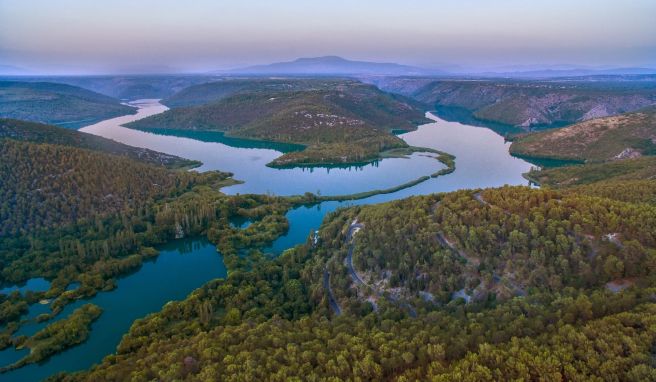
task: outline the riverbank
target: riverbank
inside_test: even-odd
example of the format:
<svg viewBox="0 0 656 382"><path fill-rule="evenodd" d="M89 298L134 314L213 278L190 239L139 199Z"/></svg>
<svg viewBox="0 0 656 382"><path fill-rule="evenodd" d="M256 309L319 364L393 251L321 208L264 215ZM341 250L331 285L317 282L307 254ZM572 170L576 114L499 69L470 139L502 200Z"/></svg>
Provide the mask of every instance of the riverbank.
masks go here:
<svg viewBox="0 0 656 382"><path fill-rule="evenodd" d="M448 167L429 175L423 176L397 186L384 189L379 189L351 194L327 196L316 195L308 192L301 196L288 197L295 204L312 204L331 201L350 201L363 199L378 195L389 194L397 192L414 186L424 182L430 179L449 174L455 171L456 167L455 162L455 156L438 150L427 148L409 146L407 149L395 149L399 151L394 155L408 155L414 153L425 152L439 155L434 158Z"/></svg>

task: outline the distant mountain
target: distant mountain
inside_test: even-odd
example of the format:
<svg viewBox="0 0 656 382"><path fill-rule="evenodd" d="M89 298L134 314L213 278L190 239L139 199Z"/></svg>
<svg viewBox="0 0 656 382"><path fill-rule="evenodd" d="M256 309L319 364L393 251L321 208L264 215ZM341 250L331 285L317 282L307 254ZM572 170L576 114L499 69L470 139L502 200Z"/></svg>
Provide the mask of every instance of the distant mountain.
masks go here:
<svg viewBox="0 0 656 382"><path fill-rule="evenodd" d="M22 75L27 74L30 72L29 71L23 68L11 65L0 64L0 75Z"/></svg>
<svg viewBox="0 0 656 382"><path fill-rule="evenodd" d="M119 100L74 86L45 82L0 81L0 117L61 125L70 128L78 128L105 119L135 113L137 109L122 104Z"/></svg>
<svg viewBox="0 0 656 382"><path fill-rule="evenodd" d="M387 75L418 75L439 74L439 71L434 71L422 68L392 63L382 63L362 61L355 61L349 60L336 56L323 56L325 57L305 58L301 58L288 62L283 62L240 68L223 72L223 73L244 74L269 75L360 75L364 74Z"/></svg>
<svg viewBox="0 0 656 382"><path fill-rule="evenodd" d="M583 68L559 69L543 69L529 70L507 71L490 71L477 74L486 77L499 77L522 78L549 78L572 77L605 76L640 75L645 75L656 74L656 68L651 68L629 67L625 68L597 69Z"/></svg>

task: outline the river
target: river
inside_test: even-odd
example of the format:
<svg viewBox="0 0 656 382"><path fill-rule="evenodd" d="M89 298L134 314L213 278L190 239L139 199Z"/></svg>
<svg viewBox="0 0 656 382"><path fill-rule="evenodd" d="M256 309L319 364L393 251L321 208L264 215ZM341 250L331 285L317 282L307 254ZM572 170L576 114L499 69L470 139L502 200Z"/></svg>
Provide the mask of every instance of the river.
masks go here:
<svg viewBox="0 0 656 382"><path fill-rule="evenodd" d="M222 189L226 194L249 193L269 193L277 195L297 195L307 191L324 195L338 195L393 187L444 168L443 164L428 156L416 153L409 158L389 158L367 165L341 168L275 169L267 167L267 163L293 147L274 143L227 139L220 134L188 132L181 136L156 134L122 127L125 123L162 112L168 109L156 100L141 100L130 103L140 108L136 114L110 119L85 127L81 131L109 138L129 145L142 147L203 162L195 171L220 170L234 172L234 177L245 183ZM24 381L40 379L59 371L73 371L87 368L115 350L120 339L134 320L159 310L168 301L184 298L193 289L214 278L225 277L225 268L214 247L202 239L174 243L159 249L162 254L153 262L148 262L137 272L120 279L116 290L99 293L96 297L70 305L57 319L64 317L77 307L87 302L96 303L106 311L94 325L88 341L53 357L42 365L31 365L0 376L1 381ZM431 114L426 114L433 122L422 125L415 131L400 135L409 145L433 148L456 155L456 170L450 174L431 179L400 191L350 202L328 202L296 208L286 213L291 229L264 250L276 254L305 241L309 234L319 227L326 213L348 205L377 203L411 196L464 189L528 184L521 175L532 167L528 162L511 156L505 139L490 129L445 121ZM23 355L11 349L0 352L0 364L4 365ZM33 333L45 324L31 324L20 329L23 334ZM29 316L45 311L43 306L34 306Z"/></svg>
<svg viewBox="0 0 656 382"><path fill-rule="evenodd" d="M87 303L92 303L102 307L103 313L93 325L88 341L53 356L42 364L31 364L5 374L0 374L0 382L19 382L38 381L58 372L85 369L102 360L104 356L114 352L123 334L127 332L134 320L160 310L168 301L184 299L188 294L208 281L226 276L227 272L222 259L216 248L203 238L178 240L158 248L160 255L153 260L145 262L138 271L118 279L116 288L111 291L99 293L92 298L77 301L68 305L55 319L65 318L77 308ZM7 365L27 354L26 350L18 351L11 348L0 351L0 365ZM17 334L32 335L52 321L40 323L30 323L22 326ZM29 316L33 316L37 313L46 313L48 305L35 304L31 307Z"/></svg>

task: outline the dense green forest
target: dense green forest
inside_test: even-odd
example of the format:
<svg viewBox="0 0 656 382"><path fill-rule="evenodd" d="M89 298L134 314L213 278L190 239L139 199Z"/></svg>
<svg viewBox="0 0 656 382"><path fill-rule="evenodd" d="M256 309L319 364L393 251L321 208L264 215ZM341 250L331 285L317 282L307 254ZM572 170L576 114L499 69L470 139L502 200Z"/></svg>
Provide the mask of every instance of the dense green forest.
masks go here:
<svg viewBox="0 0 656 382"><path fill-rule="evenodd" d="M0 209L0 236L15 236L56 225L72 223L79 219L101 217L105 214L138 209L149 200L185 190L193 185L194 175L184 172L171 172L161 167L150 166L125 158L67 146L17 141L3 138L0 148L0 176L3 180L0 186L2 205Z"/></svg>
<svg viewBox="0 0 656 382"><path fill-rule="evenodd" d="M451 193L443 196L416 197L382 205L353 208L341 214L324 228L329 233L317 250L322 263L316 265L315 274L319 274L326 266L331 275L333 292L343 309L362 310L387 294L394 300L420 305L426 302L445 304L458 297L483 301L524 295L532 289L560 290L565 287L589 288L602 285L615 279L646 276L656 264L656 208L646 205L634 205L572 193L541 190L527 192L525 188L515 187ZM356 235L353 231L352 224L360 227Z"/></svg>
<svg viewBox="0 0 656 382"><path fill-rule="evenodd" d="M163 113L128 124L130 128L211 131L223 131L229 136L307 145L306 150L285 154L272 162L271 166L348 163L360 163L378 159L383 151L407 146L404 141L392 134L392 130L411 130L425 120L423 111L418 103L412 100L382 92L372 86L349 80L305 80L271 81L262 80L236 81L228 80L191 87L181 92L174 104L194 104L198 102L208 102L197 106L178 107Z"/></svg>
<svg viewBox="0 0 656 382"><path fill-rule="evenodd" d="M121 104L119 100L92 91L69 85L45 82L0 81L0 117L55 124L60 124L66 127L75 128L101 120L128 114L134 114L137 109Z"/></svg>
<svg viewBox="0 0 656 382"><path fill-rule="evenodd" d="M254 253L230 264L228 279L211 281L182 301L168 304L162 311L135 322L116 352L88 372L58 376L53 380L287 380L354 379L377 380L497 380L508 376L519 379L580 380L654 380L652 349L656 334L653 329L656 255L656 206L636 195L631 203L577 191L532 190L519 186L416 197L389 203L338 210L327 217L319 232L318 245L311 240L272 260ZM353 248L353 267L360 284L348 268L349 248Z"/></svg>
<svg viewBox="0 0 656 382"><path fill-rule="evenodd" d="M649 156L633 159L629 159L605 162L565 166L552 168L534 169L525 175L529 179L541 185L553 187L566 187L594 183L599 182L604 180L622 182L620 181L656 179L656 156Z"/></svg>
<svg viewBox="0 0 656 382"><path fill-rule="evenodd" d="M284 214L292 204L287 200L265 196L241 196L227 197L219 191L222 186L233 184L232 174L217 172L197 173L167 169L160 164L176 167L188 161L154 152L146 152L96 137L55 127L3 119L0 142L0 192L2 203L0 207L0 285L20 283L34 277L44 277L51 281L50 291L0 294L0 348L23 346L25 339L12 335L25 321L21 319L31 305L44 298L52 299L51 312L36 318L41 322L60 313L65 305L78 299L91 297L99 291L114 289L116 278L138 269L144 260L158 255L152 247L184 236L205 234L214 239L223 253L227 264L240 264L239 252L247 248L267 245L289 228ZM75 342L64 343L58 339L31 343L45 357L71 346ZM236 217L252 219L253 223L249 229L241 230L231 227L229 220ZM72 281L81 285L74 290L64 290ZM35 362L43 360L31 358Z"/></svg>
<svg viewBox="0 0 656 382"><path fill-rule="evenodd" d="M645 155L656 155L656 107L649 107L640 111L611 117L598 118L557 129L522 136L514 139L510 149L512 154L531 158L547 158L595 162L639 157Z"/></svg>
<svg viewBox="0 0 656 382"><path fill-rule="evenodd" d="M128 158L151 164L164 166L171 169L182 168L190 168L200 165L200 162L181 158L176 156L138 147L130 146L98 136L82 132L50 125L11 119L0 119L0 139L8 138L20 141L28 141L36 143L46 143L92 150L115 155L128 157Z"/></svg>

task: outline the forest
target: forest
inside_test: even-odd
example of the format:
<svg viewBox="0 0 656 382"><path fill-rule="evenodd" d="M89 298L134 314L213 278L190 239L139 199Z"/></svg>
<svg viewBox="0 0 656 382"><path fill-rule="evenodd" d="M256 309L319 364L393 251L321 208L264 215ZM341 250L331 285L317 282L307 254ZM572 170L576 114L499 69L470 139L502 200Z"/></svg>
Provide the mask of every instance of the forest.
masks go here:
<svg viewBox="0 0 656 382"><path fill-rule="evenodd" d="M172 169L184 169L199 166L200 162L182 158L172 155L127 145L98 136L71 129L66 129L55 126L18 120L0 118L0 139L5 138L21 141L28 141L34 143L45 143L91 150L130 158L140 162L166 167Z"/></svg>
<svg viewBox="0 0 656 382"><path fill-rule="evenodd" d="M557 188L565 188L575 186L593 184L604 184L602 181L619 183L624 182L654 179L656 175L656 156L648 156L639 158L597 163L583 164L542 169L536 168L525 174L525 177L537 184Z"/></svg>
<svg viewBox="0 0 656 382"><path fill-rule="evenodd" d="M230 173L212 172L201 173L172 170L153 164L146 158L136 160L120 151L114 154L113 148L123 149L119 144L106 146L80 133L62 134L56 144L44 143L53 132L40 126L31 132L32 124L27 123L28 129L15 128L21 140L0 138L0 171L1 175L0 194L4 203L0 209L2 223L0 237L0 285L16 284L34 277L43 277L51 281L50 290L42 292L0 294L0 349L30 345L32 355L28 362L38 362L83 340L85 336L71 342L70 336L62 337L55 335L29 339L13 336L26 321L22 317L31 305L43 299L51 300L51 311L35 318L40 322L49 320L58 315L67 304L114 288L118 277L137 270L144 261L159 255L153 247L180 237L206 235L216 243L228 265L248 262L240 257L240 252L248 248L267 245L289 228L284 214L293 203L287 200L263 195L225 196L220 191L221 187L235 183ZM249 229L241 230L230 226L229 221L235 218L247 218L254 221ZM46 325L48 331L57 331L62 320ZM65 290L73 281L80 286L73 290ZM11 128L1 130L14 138ZM71 326L61 327L70 335Z"/></svg>
<svg viewBox="0 0 656 382"><path fill-rule="evenodd" d="M320 230L317 246L310 239L273 260L252 251L249 257L230 263L228 278L207 283L182 301L169 304L160 312L135 322L116 352L87 372L57 375L53 380L66 381L97 380L294 380L351 379L376 380L497 380L506 376L528 380L654 380L652 349L656 334L653 329L656 253L655 205L637 192L630 202L599 195L595 189L533 190L522 186L424 196L382 204L338 210L327 217ZM356 284L344 260L352 243L353 268L366 285ZM452 293L460 288L473 295L470 301ZM342 310L336 312L328 300L332 292ZM621 279L626 281L620 289L608 286ZM351 228L356 218L360 229L354 234Z"/></svg>
<svg viewBox="0 0 656 382"><path fill-rule="evenodd" d="M204 236L215 245L229 272L225 278L212 280L191 293L186 299L166 304L160 311L135 321L115 351L89 370L52 376L51 381L150 380L439 380L610 380L637 381L656 380L654 358L656 298L656 182L653 178L653 156L533 171L526 176L544 186L539 189L511 186L418 196L377 205L351 206L328 214L314 237L274 258L262 250L290 229L285 214L293 207L333 199L312 193L293 197L262 195L224 195L219 189L236 182L229 173L179 171L185 160L138 152L79 133L61 133L54 128L3 119L0 142L1 197L0 271L0 285L14 284L39 276L51 282L49 291L0 294L0 349L29 348L30 354L9 368L42 361L87 339L92 323L103 313L97 306L85 304L63 320L54 320L68 304L114 288L118 278L139 269L143 262L158 256L156 246L183 237ZM391 126L375 127L365 124L352 130L336 128L313 138L311 130L301 143L323 156L349 149L336 136L376 141L378 156L386 147L377 138L394 139ZM271 121L282 120L279 137L294 133L293 126L319 98L356 105L369 94L364 86L343 99L334 93L318 90L306 98L306 90L280 91L282 110L294 102L298 115L274 113ZM212 105L247 102L268 103L272 93L262 90L226 95L242 85L229 88L204 87L200 97L224 97ZM44 299L51 300L51 311L35 319L48 325L30 337L17 335L29 306ZM234 128L259 139L272 139L245 113L236 115ZM447 167L432 176L453 172L456 158L445 153L432 151ZM323 146L313 147L313 139L332 141L327 154ZM400 146L392 151L403 156L418 148ZM250 221L246 227L231 224L235 219ZM367 108L372 120L385 116ZM365 193L345 196L347 200L369 196ZM326 116L330 108L311 111ZM191 103L192 94L180 99Z"/></svg>
<svg viewBox="0 0 656 382"><path fill-rule="evenodd" d="M19 349L25 347L30 349L30 353L26 356L13 364L0 368L1 373L24 366L28 364L41 362L46 360L51 356L68 348L85 341L91 332L90 325L102 315L102 309L95 305L91 304L87 304L75 310L69 317L47 326L32 336L26 338L25 336L17 340Z"/></svg>

